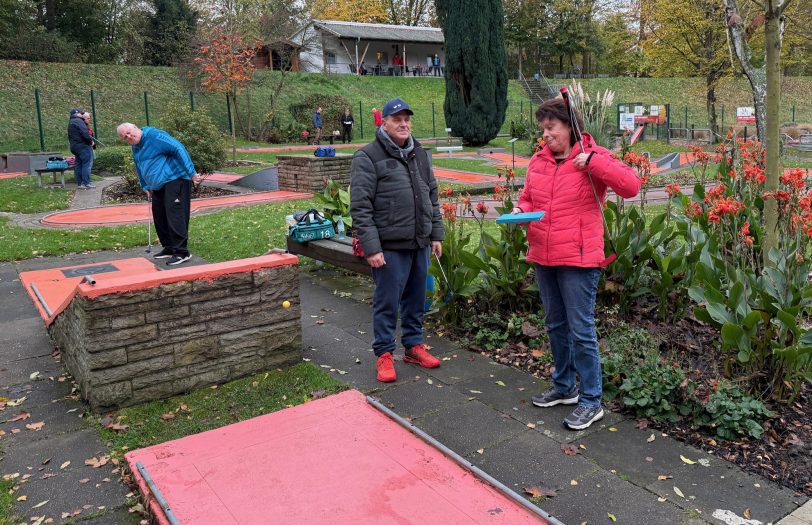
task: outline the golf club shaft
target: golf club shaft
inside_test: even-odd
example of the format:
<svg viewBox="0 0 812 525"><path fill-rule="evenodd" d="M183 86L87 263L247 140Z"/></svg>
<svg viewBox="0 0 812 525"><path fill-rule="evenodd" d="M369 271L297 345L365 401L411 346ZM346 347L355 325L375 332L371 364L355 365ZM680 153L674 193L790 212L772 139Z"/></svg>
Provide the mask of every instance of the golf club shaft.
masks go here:
<svg viewBox="0 0 812 525"><path fill-rule="evenodd" d="M152 214L151 197L148 197L148 224L147 228L148 232L148 246L147 253L151 252L151 230Z"/></svg>
<svg viewBox="0 0 812 525"><path fill-rule="evenodd" d="M450 291L450 284L446 274L442 266L442 264L439 258L435 252L433 252L439 268L444 279L447 289L447 291Z"/></svg>

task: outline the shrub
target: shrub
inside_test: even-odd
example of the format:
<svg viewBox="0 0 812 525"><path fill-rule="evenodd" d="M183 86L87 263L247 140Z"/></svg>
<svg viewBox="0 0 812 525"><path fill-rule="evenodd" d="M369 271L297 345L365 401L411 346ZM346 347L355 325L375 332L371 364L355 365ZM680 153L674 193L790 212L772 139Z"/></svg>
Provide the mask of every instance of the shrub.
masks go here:
<svg viewBox="0 0 812 525"><path fill-rule="evenodd" d="M124 156L122 168L120 173L122 176L124 184L125 184L126 192L133 194L138 194L143 192L143 190L138 179L137 171L131 153Z"/></svg>
<svg viewBox="0 0 812 525"><path fill-rule="evenodd" d="M289 110L295 122L295 126L302 129L313 130L312 116L318 106L322 106L323 133L323 137L328 137L335 130L340 130L340 117L346 108L351 107L351 103L345 97L337 95L327 95L315 93L304 98L301 103L289 105Z"/></svg>
<svg viewBox="0 0 812 525"><path fill-rule="evenodd" d="M173 103L168 108L162 121L163 129L169 133L185 146L198 172L202 174L212 173L224 165L226 159L225 138L208 114L202 110L192 111L184 104Z"/></svg>
<svg viewBox="0 0 812 525"><path fill-rule="evenodd" d="M733 440L744 434L760 440L764 432L762 425L763 421L775 415L767 409L763 403L742 392L738 387L726 382L719 385L718 389L709 396L707 402L698 404L694 412L694 427L699 428L707 428L713 431L718 438Z"/></svg>
<svg viewBox="0 0 812 525"><path fill-rule="evenodd" d="M128 146L115 146L98 149L96 152L96 157L93 163L92 172L96 174L104 176L115 175L121 175L125 169L126 158L131 156L131 148Z"/></svg>

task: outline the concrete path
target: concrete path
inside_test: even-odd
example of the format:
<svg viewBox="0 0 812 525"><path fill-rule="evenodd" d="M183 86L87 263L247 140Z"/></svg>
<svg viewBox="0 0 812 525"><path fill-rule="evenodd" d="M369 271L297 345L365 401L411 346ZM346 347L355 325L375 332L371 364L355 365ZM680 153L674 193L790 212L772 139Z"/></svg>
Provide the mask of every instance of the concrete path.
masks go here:
<svg viewBox="0 0 812 525"><path fill-rule="evenodd" d="M618 523L641 524L756 524L741 519L747 510L753 521L772 524L795 511L783 524L811 525L808 499L651 429L637 430L635 420L610 412L602 422L583 432L569 432L560 424L568 408L537 409L528 402L531 395L545 387L529 375L460 348L445 338L434 336L427 339L443 362L439 369L425 370L397 361L399 381L385 386L374 379L375 358L371 350L371 287L365 278L335 274L324 268L301 277L302 321L305 359L349 385L378 397L388 406L520 494L530 487L554 488L556 495L537 503L566 524ZM0 475L14 476L22 485L15 497L28 496L13 509L24 520L45 515L60 523L62 513L82 511L76 518L94 516L83 524L137 524L140 519L126 511L128 488L118 482L120 471L112 463L97 469L85 465L84 460L110 453L84 418L86 406L78 400L60 363L55 359L42 322L17 277L20 271L143 256L143 247L131 250L29 260L0 266L0 396L23 402L2 411ZM9 421L24 411L31 415L27 420ZM44 420L41 431L25 427ZM687 465L680 456L696 462Z"/></svg>

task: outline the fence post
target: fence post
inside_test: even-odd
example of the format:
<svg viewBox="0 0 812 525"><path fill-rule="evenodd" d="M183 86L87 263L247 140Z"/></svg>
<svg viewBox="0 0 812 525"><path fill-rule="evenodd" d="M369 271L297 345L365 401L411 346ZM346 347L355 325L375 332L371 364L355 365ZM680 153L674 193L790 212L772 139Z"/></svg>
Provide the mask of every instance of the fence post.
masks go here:
<svg viewBox="0 0 812 525"><path fill-rule="evenodd" d="M95 91L91 89L90 95L91 93L91 108L93 123L93 128L94 136L98 139L99 133L97 122L96 108L95 95Z"/></svg>
<svg viewBox="0 0 812 525"><path fill-rule="evenodd" d="M520 99L520 115L523 115L523 99Z"/></svg>
<svg viewBox="0 0 812 525"><path fill-rule="evenodd" d="M796 107L794 103L792 106L792 117L791 122L795 123L797 121L795 120L796 114Z"/></svg>
<svg viewBox="0 0 812 525"><path fill-rule="evenodd" d="M146 125L149 126L150 124L149 108L148 97L148 92L144 90L144 102L146 121Z"/></svg>
<svg viewBox="0 0 812 525"><path fill-rule="evenodd" d="M231 108L230 99L227 93L226 95L227 111L227 115L229 131L229 135L233 135L232 122Z"/></svg>
<svg viewBox="0 0 812 525"><path fill-rule="evenodd" d="M436 132L435 113L435 104L433 100L432 103L432 137L437 137Z"/></svg>
<svg viewBox="0 0 812 525"><path fill-rule="evenodd" d="M41 111L40 96L40 92L39 88L35 88L35 101L37 116L39 135L40 145L41 151L45 151L44 132L42 122Z"/></svg>
<svg viewBox="0 0 812 525"><path fill-rule="evenodd" d="M194 94L191 90L189 93L190 108L192 112L196 111L195 110L195 105Z"/></svg>
<svg viewBox="0 0 812 525"><path fill-rule="evenodd" d="M666 144L670 144L670 104L665 104L666 116Z"/></svg>
<svg viewBox="0 0 812 525"><path fill-rule="evenodd" d="M684 126L687 130L688 126L688 110L687 106L685 106L684 111L684 121L685 125Z"/></svg>
<svg viewBox="0 0 812 525"><path fill-rule="evenodd" d="M363 120L363 116L362 101L359 101L359 110L360 132L360 136L362 140L364 137Z"/></svg>

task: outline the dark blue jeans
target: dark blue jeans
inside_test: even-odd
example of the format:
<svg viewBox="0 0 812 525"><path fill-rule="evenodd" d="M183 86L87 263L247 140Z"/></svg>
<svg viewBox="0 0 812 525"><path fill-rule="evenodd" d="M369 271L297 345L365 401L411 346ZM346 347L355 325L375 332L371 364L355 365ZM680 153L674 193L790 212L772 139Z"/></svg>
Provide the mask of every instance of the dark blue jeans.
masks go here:
<svg viewBox="0 0 812 525"><path fill-rule="evenodd" d="M588 407L600 407L602 395L602 376L594 317L596 293L601 272L598 268L559 267L543 266L535 264L535 275L546 314L545 322L552 350L555 368L552 376L554 389L563 395L575 391L576 373L580 378L580 405Z"/></svg>
<svg viewBox="0 0 812 525"><path fill-rule="evenodd" d="M87 186L90 182L90 176L93 160L93 153L91 147L87 147L83 148L79 148L75 151L73 151L75 158L75 163L74 172L77 186Z"/></svg>
<svg viewBox="0 0 812 525"><path fill-rule="evenodd" d="M423 343L423 330L422 326L426 296L426 285L429 261L430 247L407 250L383 250L386 265L379 268L373 268L373 277L375 284L373 300L373 331L374 335L373 350L376 356L395 351L395 333L399 311L401 320L401 342L406 348Z"/></svg>

